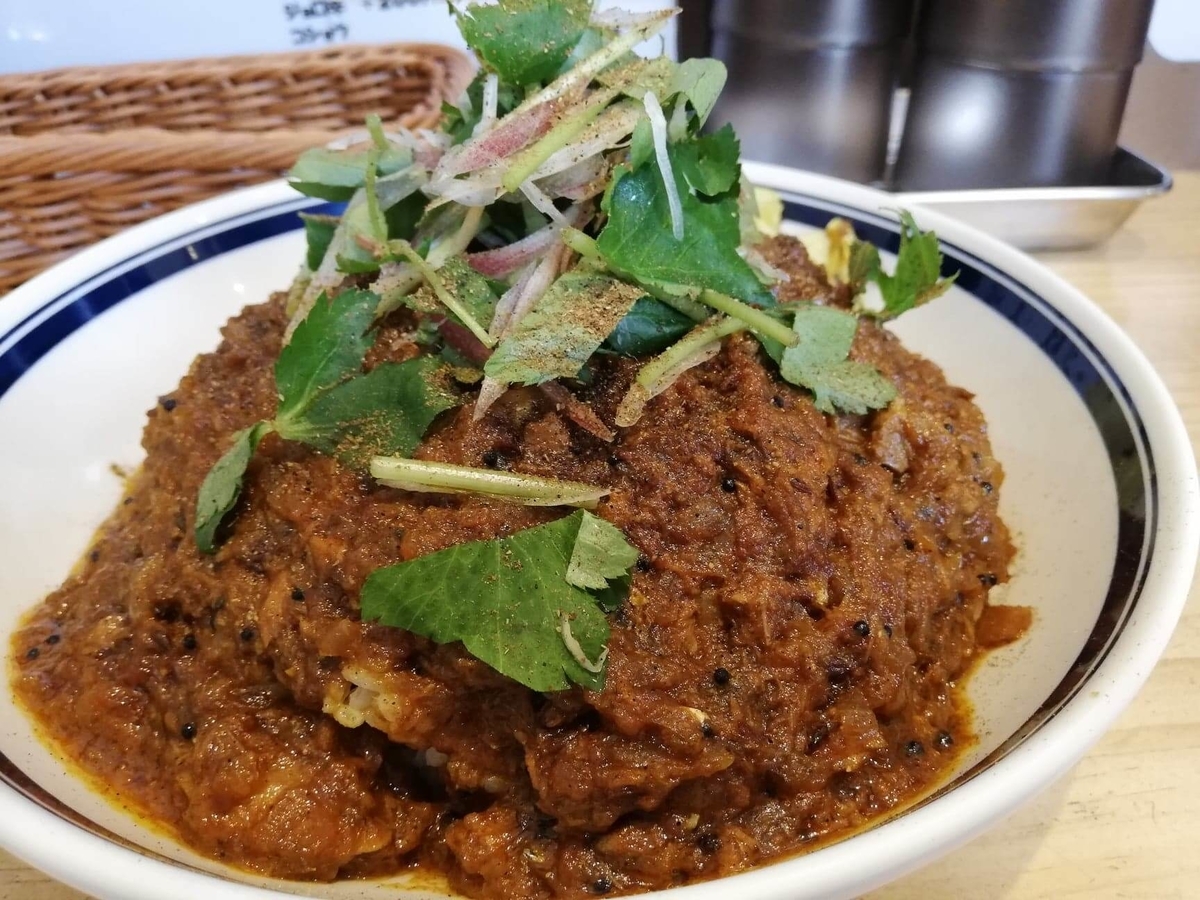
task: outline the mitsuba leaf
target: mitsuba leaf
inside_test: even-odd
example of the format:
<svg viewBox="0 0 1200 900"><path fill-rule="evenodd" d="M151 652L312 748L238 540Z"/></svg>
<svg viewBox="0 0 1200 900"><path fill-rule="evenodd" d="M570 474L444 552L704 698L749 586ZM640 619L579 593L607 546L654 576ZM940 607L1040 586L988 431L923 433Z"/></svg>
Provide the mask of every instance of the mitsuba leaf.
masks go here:
<svg viewBox="0 0 1200 900"><path fill-rule="evenodd" d="M406 198L385 209L385 217L389 239L411 240L426 209L427 198L419 192L415 192Z"/></svg>
<svg viewBox="0 0 1200 900"><path fill-rule="evenodd" d="M655 153L651 126L648 118L643 117L638 120L631 137L629 152L629 166L634 169L640 168L644 164L653 159Z"/></svg>
<svg viewBox="0 0 1200 900"><path fill-rule="evenodd" d="M695 191L706 196L715 197L732 189L739 181L741 170L739 162L740 154L740 145L731 125L726 125L715 133L676 144L676 161L684 178Z"/></svg>
<svg viewBox="0 0 1200 900"><path fill-rule="evenodd" d="M458 15L459 28L465 40L487 68L497 73L503 82L521 86L549 81L557 74L584 34L592 12L593 0L501 0L495 5L473 5Z"/></svg>
<svg viewBox="0 0 1200 900"><path fill-rule="evenodd" d="M306 263L309 269L315 271L320 265L330 245L340 220L338 216L321 215L300 213L300 217L304 223L307 247Z"/></svg>
<svg viewBox="0 0 1200 900"><path fill-rule="evenodd" d="M875 245L865 241L857 241L851 246L847 270L848 282L857 294L865 288L866 283L877 276L881 268L881 262L879 252Z"/></svg>
<svg viewBox="0 0 1200 900"><path fill-rule="evenodd" d="M657 353L676 342L691 330L695 323L693 319L652 297L640 297L633 307L618 324L605 342L605 346L614 352L633 357L645 356Z"/></svg>
<svg viewBox="0 0 1200 900"><path fill-rule="evenodd" d="M574 377L643 294L641 289L603 273L577 268L562 275L498 345L485 365L485 374L499 382L535 384L562 377Z"/></svg>
<svg viewBox="0 0 1200 900"><path fill-rule="evenodd" d="M293 188L306 195L329 200L348 200L357 189L365 185L371 148L363 145L345 149L314 148L303 152L286 177ZM376 166L377 175L386 176L408 167L412 162L412 153L407 148L391 145L379 156Z"/></svg>
<svg viewBox="0 0 1200 900"><path fill-rule="evenodd" d="M368 373L343 382L317 397L303 417L296 422L285 436L305 443L322 452L333 454L353 468L364 469L375 455L411 455L438 414L459 404L462 400L450 384L449 371L436 357L423 356L401 363L382 363Z"/></svg>
<svg viewBox="0 0 1200 900"><path fill-rule="evenodd" d="M958 277L958 272L948 278L941 278L943 259L935 232L921 232L910 212L900 211L901 241L893 274L889 275L883 271L876 248L871 244L860 242L852 248L850 260L850 281L857 286L869 281L876 283L879 287L884 303L882 310L860 309L863 314L883 319L891 319L944 294Z"/></svg>
<svg viewBox="0 0 1200 900"><path fill-rule="evenodd" d="M364 189L356 193L347 204L327 252L334 254L338 269L343 272L354 274L373 272L379 269L382 261L381 257L387 236L377 232L371 214ZM378 254L369 247L379 247Z"/></svg>
<svg viewBox="0 0 1200 900"><path fill-rule="evenodd" d="M446 288L459 302L472 317L485 328L490 328L498 298L487 279L473 269L460 257L454 257L446 262L438 271Z"/></svg>
<svg viewBox="0 0 1200 900"><path fill-rule="evenodd" d="M709 58L690 58L681 63L675 70L670 89L671 93L680 93L690 102L698 117L697 127L703 126L715 105L727 79L727 71L725 65L720 60Z"/></svg>
<svg viewBox="0 0 1200 900"><path fill-rule="evenodd" d="M884 409L896 398L896 387L873 367L865 363L847 360L839 364L812 369L796 369L796 382L814 391L814 404L818 410L830 414L841 412L862 415L873 409Z"/></svg>
<svg viewBox="0 0 1200 900"><path fill-rule="evenodd" d="M682 288L709 289L761 306L773 306L774 298L739 254L740 229L737 197L728 194L709 201L692 195L679 164L681 143L668 148L681 200L685 230L682 242L674 239L665 187L658 166L650 160L615 183L608 200L609 221L597 239L597 248L610 267L650 288L663 288L673 293Z"/></svg>
<svg viewBox="0 0 1200 900"><path fill-rule="evenodd" d="M886 407L896 396L896 387L869 364L848 359L859 321L850 313L827 307L807 304L796 308L793 328L799 339L795 346L783 350L779 360L780 373L785 380L813 391L816 408L828 414L842 412L865 415L869 410Z"/></svg>
<svg viewBox="0 0 1200 900"><path fill-rule="evenodd" d="M565 577L568 583L581 588L597 590L607 588L610 582L627 575L639 556L638 550L628 543L620 529L597 516L589 515L582 518L573 551Z"/></svg>
<svg viewBox="0 0 1200 900"><path fill-rule="evenodd" d="M201 486L197 500L194 531L196 543L201 552L211 554L216 550L216 535L225 518L235 505L241 494L248 465L262 437L271 430L271 424L264 422L259 422L234 434L232 445L207 474Z"/></svg>
<svg viewBox="0 0 1200 900"><path fill-rule="evenodd" d="M568 516L500 539L467 543L372 572L363 586L360 599L363 618L406 629L440 643L462 642L467 651L497 671L538 692L565 690L573 683L596 691L604 687L603 663L610 627L593 593L567 581L584 522L595 518L581 510ZM587 581L609 580L608 572L617 572L618 560L600 560L605 550L595 545L584 554L590 561L579 565ZM612 534L590 522L588 542L598 543L621 560L629 559L632 548L620 547ZM564 624L584 657L582 662L569 647L563 633Z"/></svg>
<svg viewBox="0 0 1200 900"><path fill-rule="evenodd" d="M306 318L298 326L276 362L275 375L280 398L276 419L281 424L302 414L319 395L359 372L366 352L374 342L374 334L368 334L380 298L371 291L345 290L331 301L322 294Z"/></svg>

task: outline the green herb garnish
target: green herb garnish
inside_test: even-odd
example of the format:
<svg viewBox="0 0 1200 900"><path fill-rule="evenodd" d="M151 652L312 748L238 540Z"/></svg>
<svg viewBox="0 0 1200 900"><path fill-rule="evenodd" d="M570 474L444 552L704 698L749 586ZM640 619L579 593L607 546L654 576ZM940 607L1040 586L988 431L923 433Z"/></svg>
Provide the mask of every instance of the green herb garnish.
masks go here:
<svg viewBox="0 0 1200 900"><path fill-rule="evenodd" d="M534 691L560 691L576 684L599 692L604 686L609 626L593 591L623 576L638 555L616 528L582 510L561 519L494 540L467 543L372 572L359 595L363 618L414 632L442 644L461 641L467 652Z"/></svg>
<svg viewBox="0 0 1200 900"><path fill-rule="evenodd" d="M225 517L235 506L241 494L248 465L262 437L271 431L270 423L259 422L234 434L232 445L213 467L206 477L199 492L196 509L195 539L199 548L203 553L211 553L215 550L217 532Z"/></svg>
<svg viewBox="0 0 1200 900"><path fill-rule="evenodd" d="M357 373L375 337L368 333L379 297L369 292L350 289L333 299L318 303L297 328L290 341L282 350L275 366L275 379L280 398L275 420L286 430L302 417L317 397Z"/></svg>
<svg viewBox="0 0 1200 900"><path fill-rule="evenodd" d="M631 309L643 292L637 287L604 274L580 267L561 276L497 347L483 369L488 377L504 383L536 384L556 378L573 378Z"/></svg>
<svg viewBox="0 0 1200 900"><path fill-rule="evenodd" d="M376 338L369 330L380 298L369 291L347 290L331 301L319 298L309 315L297 327L290 343L282 350L274 370L280 399L275 417L238 432L231 447L210 470L201 487L197 501L195 531L197 544L203 553L215 552L217 531L240 497L246 469L261 438L272 431L285 439L306 443L319 451L335 455L348 465L363 469L374 455L412 453L436 415L461 401L451 388L442 364L434 358L423 357L396 364L386 363L363 375L362 361Z"/></svg>
<svg viewBox="0 0 1200 900"><path fill-rule="evenodd" d="M777 227L783 204L759 197L742 175L739 144L732 127L702 133L727 76L716 60L641 59L632 49L664 27L672 11L593 17L593 0L502 0L457 8L454 15L483 68L456 104L447 104L441 132L389 133L377 117L367 117L368 140L343 150L318 149L304 153L288 175L294 187L312 196L349 201L342 217L306 216L307 259L288 294L290 321L275 372L280 399L276 417L241 431L205 480L197 502L196 539L202 551L213 552L220 525L236 506L250 461L264 435L299 441L400 490L473 495L525 505L597 507L605 487L411 458L436 416L460 402L460 384L479 384L472 412L478 420L511 385L535 385L571 423L602 441L614 440L613 428L557 380L588 380L596 353L614 353L643 360L615 414L615 425L628 428L681 374L715 356L729 336L747 332L759 341L784 381L809 391L822 412L862 414L887 406L897 389L873 367L850 356L861 315L889 319L946 291L937 239L901 212L902 242L893 274L884 272L874 246L843 243L831 279L851 283L857 295L871 282L882 292L883 308L846 311L810 304L778 304L771 286L779 275L752 246ZM361 590L363 616L444 642L457 641L498 671L536 690L604 687L608 632L604 614L623 602L637 554L616 527L583 511L497 540L466 544L376 571ZM362 371L378 319L401 309L419 357Z"/></svg>
<svg viewBox="0 0 1200 900"><path fill-rule="evenodd" d="M896 396L896 387L869 364L848 359L858 326L858 319L848 312L815 305L802 305L794 310L793 327L798 339L795 346L782 350L780 372L785 380L813 391L815 407L831 415L839 411L860 414L887 406Z"/></svg>
<svg viewBox="0 0 1200 900"><path fill-rule="evenodd" d="M878 250L873 244L859 241L852 246L850 257L850 282L859 292L867 282L878 284L884 303L882 310L874 310L861 306L857 309L860 313L882 319L891 319L944 294L958 277L958 272L948 278L941 278L943 258L935 232L921 232L910 212L900 210L901 240L893 275L883 271Z"/></svg>
<svg viewBox="0 0 1200 900"><path fill-rule="evenodd" d="M710 197L717 197L731 190L738 182L740 174L740 144L731 126L727 125L715 133L676 144L676 164L683 178L697 193Z"/></svg>
<svg viewBox="0 0 1200 900"><path fill-rule="evenodd" d="M597 247L607 264L646 287L670 290L708 288L758 306L773 306L776 300L738 253L740 237L737 196L730 194L707 200L693 194L679 167L681 152L673 145L670 149L686 230L683 240L674 239L669 205L662 175L652 159L618 181L609 200L609 220L597 240ZM726 164L712 168L736 181L738 169Z"/></svg>
<svg viewBox="0 0 1200 900"><path fill-rule="evenodd" d="M300 441L322 452L334 455L353 468L366 469L371 458L380 453L412 454L437 415L461 403L459 393L452 388L447 368L438 357L423 356L401 363L383 363L367 373L347 380L317 398L299 421L286 430L280 429L281 437Z"/></svg>
<svg viewBox="0 0 1200 900"><path fill-rule="evenodd" d="M556 76L582 37L591 16L593 4L590 0L507 0L496 5L474 5L458 16L458 24L464 38L487 68L499 75L504 83L520 87L545 82Z"/></svg>
<svg viewBox="0 0 1200 900"><path fill-rule="evenodd" d="M632 357L647 356L658 352L673 344L687 333L695 324L695 320L660 301L651 297L644 296L638 299L632 308L621 320L605 342L605 347L617 353Z"/></svg>
<svg viewBox="0 0 1200 900"><path fill-rule="evenodd" d="M381 483L408 491L476 495L527 506L575 506L591 509L608 493L607 489L581 483L423 460L379 456L370 461L370 473Z"/></svg>
<svg viewBox="0 0 1200 900"><path fill-rule="evenodd" d="M727 79L727 71L725 65L719 60L708 58L693 58L683 61L672 73L672 78L668 95L677 94L685 98L697 115L696 128L704 125L716 103Z"/></svg>
<svg viewBox="0 0 1200 900"><path fill-rule="evenodd" d="M306 264L310 270L316 270L320 265L328 250L340 221L340 217L300 213L305 229L307 247Z"/></svg>
<svg viewBox="0 0 1200 900"><path fill-rule="evenodd" d="M371 148L360 146L340 150L323 148L315 148L304 152L287 174L290 185L303 194L332 201L347 200L360 188L366 186L369 168L381 177L409 168L413 161L412 152L405 148L391 145L386 152L372 156Z"/></svg>

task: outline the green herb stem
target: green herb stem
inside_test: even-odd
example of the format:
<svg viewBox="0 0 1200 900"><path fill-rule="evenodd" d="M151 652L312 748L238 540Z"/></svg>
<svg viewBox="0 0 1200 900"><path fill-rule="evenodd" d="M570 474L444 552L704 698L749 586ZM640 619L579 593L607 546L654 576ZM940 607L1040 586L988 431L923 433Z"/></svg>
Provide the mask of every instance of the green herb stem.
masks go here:
<svg viewBox="0 0 1200 900"><path fill-rule="evenodd" d="M582 483L398 457L375 457L370 463L370 473L381 483L404 490L424 492L478 494L529 506L571 506L593 509L599 500L608 493L607 489Z"/></svg>
<svg viewBox="0 0 1200 900"><path fill-rule="evenodd" d="M797 344L797 337L787 325L762 311L725 294L710 290L703 290L697 298L703 303L735 319L739 320L752 330L761 335L777 341L787 347Z"/></svg>
<svg viewBox="0 0 1200 900"><path fill-rule="evenodd" d="M472 207L467 209L463 222L453 234L434 244L428 255L428 263L435 268L439 268L452 258L465 251L478 233L484 213L484 207Z"/></svg>
<svg viewBox="0 0 1200 900"><path fill-rule="evenodd" d="M679 341L643 367L636 379L638 383L649 390L668 373L682 362L710 344L747 328L746 324L732 317L724 317L715 322L694 329Z"/></svg>
<svg viewBox="0 0 1200 900"><path fill-rule="evenodd" d="M366 116L366 127L376 147L381 153L389 149L390 144L383 130L382 122L380 116L376 114L370 114Z"/></svg>
<svg viewBox="0 0 1200 900"><path fill-rule="evenodd" d="M652 286L646 288L647 293L675 310L697 322L702 322L711 315L709 308L684 295L677 295L657 287Z"/></svg>
<svg viewBox="0 0 1200 900"><path fill-rule="evenodd" d="M594 239L576 228L568 227L561 230L561 239L568 247L584 258L595 261L602 261L602 257Z"/></svg>
<svg viewBox="0 0 1200 900"><path fill-rule="evenodd" d="M597 92L596 98L577 112L569 113L545 135L529 147L516 154L502 180L502 184L506 192L514 192L552 155L568 145L596 120L618 93L614 90L609 89Z"/></svg>
<svg viewBox="0 0 1200 900"><path fill-rule="evenodd" d="M380 153L379 148L372 148L368 156L365 178L365 187L367 210L373 237L382 242L386 242L388 235L386 220L376 192L377 167Z"/></svg>
<svg viewBox="0 0 1200 900"><path fill-rule="evenodd" d="M397 252L411 263L420 273L439 299L486 348L495 348L496 341L469 312L448 289L435 268L414 249L407 241L397 240L389 243L388 247Z"/></svg>
<svg viewBox="0 0 1200 900"><path fill-rule="evenodd" d="M640 419L648 402L665 390L685 371L703 360L699 355L711 345L729 335L746 329L746 325L739 320L727 317L720 317L714 321L699 326L644 366L617 409L614 422L620 427L631 427Z"/></svg>

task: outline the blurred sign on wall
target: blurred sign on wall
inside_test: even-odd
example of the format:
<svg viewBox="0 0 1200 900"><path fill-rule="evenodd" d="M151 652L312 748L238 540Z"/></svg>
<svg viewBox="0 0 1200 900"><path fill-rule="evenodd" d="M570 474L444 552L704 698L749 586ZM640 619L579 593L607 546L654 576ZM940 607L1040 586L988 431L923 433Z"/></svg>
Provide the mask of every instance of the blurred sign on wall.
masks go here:
<svg viewBox="0 0 1200 900"><path fill-rule="evenodd" d="M5 0L0 5L0 74L60 67L312 49L338 43L433 42L464 46L444 0L202 0L198 2L164 2L160 0ZM673 0L599 0L599 9L616 6L636 11L675 6ZM675 23L660 37L649 43L644 51L675 53Z"/></svg>

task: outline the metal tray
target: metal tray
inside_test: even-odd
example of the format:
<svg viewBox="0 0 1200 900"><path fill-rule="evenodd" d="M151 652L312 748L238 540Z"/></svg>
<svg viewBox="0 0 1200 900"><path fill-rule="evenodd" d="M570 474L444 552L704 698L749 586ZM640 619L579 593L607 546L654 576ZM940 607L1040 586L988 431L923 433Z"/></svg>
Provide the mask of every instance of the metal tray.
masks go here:
<svg viewBox="0 0 1200 900"><path fill-rule="evenodd" d="M1021 249L1032 251L1080 249L1097 245L1111 237L1143 201L1166 194L1173 187L1170 173L1126 149L1118 147L1107 184L1102 186L1022 188L895 192L898 206L918 205L937 210L971 224Z"/></svg>

